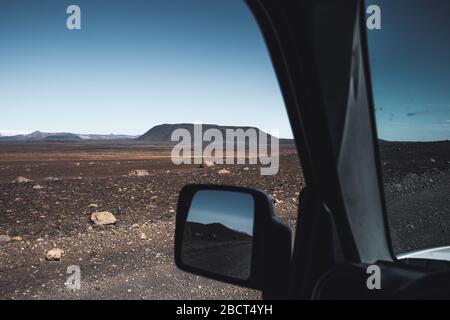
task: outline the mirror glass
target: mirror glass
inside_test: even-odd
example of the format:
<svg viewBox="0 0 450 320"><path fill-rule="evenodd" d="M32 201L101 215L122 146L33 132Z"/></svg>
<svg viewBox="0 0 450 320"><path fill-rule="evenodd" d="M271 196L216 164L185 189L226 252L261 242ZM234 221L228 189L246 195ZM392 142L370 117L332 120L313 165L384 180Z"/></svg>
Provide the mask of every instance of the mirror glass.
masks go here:
<svg viewBox="0 0 450 320"><path fill-rule="evenodd" d="M225 276L242 280L247 280L250 275L254 217L254 200L251 194L239 192L214 190L201 190L196 192L192 200L184 230L181 257L184 264L202 270Z"/></svg>

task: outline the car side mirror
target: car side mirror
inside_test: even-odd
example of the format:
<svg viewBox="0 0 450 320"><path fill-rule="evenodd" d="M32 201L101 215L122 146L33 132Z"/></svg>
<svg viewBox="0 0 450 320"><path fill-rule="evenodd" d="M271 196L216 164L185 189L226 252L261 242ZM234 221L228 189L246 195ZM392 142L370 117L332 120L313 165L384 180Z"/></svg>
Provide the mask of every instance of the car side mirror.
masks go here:
<svg viewBox="0 0 450 320"><path fill-rule="evenodd" d="M263 291L263 297L268 299L287 298L291 253L291 233L289 228L274 215L272 200L266 193L254 189L217 185L189 185L184 187L180 193L177 210L175 242L175 259L177 267L183 270L206 277L225 282Z"/></svg>

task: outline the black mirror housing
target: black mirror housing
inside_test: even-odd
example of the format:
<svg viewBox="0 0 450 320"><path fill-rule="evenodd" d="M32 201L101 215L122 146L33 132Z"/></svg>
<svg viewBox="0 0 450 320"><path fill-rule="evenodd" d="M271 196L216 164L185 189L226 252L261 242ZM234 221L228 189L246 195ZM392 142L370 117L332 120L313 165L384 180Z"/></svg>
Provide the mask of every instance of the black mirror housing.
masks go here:
<svg viewBox="0 0 450 320"><path fill-rule="evenodd" d="M240 187L217 185L187 185L180 192L177 210L175 237L175 261L178 268L185 271L228 283L262 291L264 298L271 299L287 298L289 276L290 272L291 250L292 243L290 228L275 216L271 197L261 190ZM247 279L228 276L215 270L205 270L186 263L182 258L183 244L189 211L194 197L200 191L218 191L238 193L251 196L254 202L253 229L250 257L250 271ZM214 207L214 198L207 205ZM197 254L202 255L201 249Z"/></svg>

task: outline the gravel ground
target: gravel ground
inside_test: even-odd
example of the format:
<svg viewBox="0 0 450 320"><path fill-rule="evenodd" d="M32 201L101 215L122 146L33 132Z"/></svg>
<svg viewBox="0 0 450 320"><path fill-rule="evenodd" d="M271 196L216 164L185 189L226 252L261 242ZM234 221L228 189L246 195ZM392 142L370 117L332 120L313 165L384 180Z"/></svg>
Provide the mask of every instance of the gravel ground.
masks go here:
<svg viewBox="0 0 450 320"><path fill-rule="evenodd" d="M273 176L261 176L258 167L241 165L200 168L194 165L186 166L174 166L167 157L145 160L80 160L34 161L30 159L0 161L0 235L20 236L23 240L0 243L0 299L260 299L260 293L210 280L180 271L174 266L173 251L173 241L176 204L179 191L186 183L210 183L246 186L259 188L273 195L275 208L281 218L294 228L298 202L298 193L304 184L296 153L293 149L282 151L279 174ZM114 225L96 227L90 220L90 215L96 211L111 211L119 221ZM80 266L82 282L80 290L70 290L64 285L68 277L67 268L72 265ZM45 255L52 247L64 250L60 261L47 261ZM146 169L150 175L141 177L132 177L127 174L134 169ZM17 176L23 176L33 181L25 183L11 183ZM231 174L221 175L217 171L223 168L229 170ZM45 178L53 177L59 180Z"/></svg>
<svg viewBox="0 0 450 320"><path fill-rule="evenodd" d="M284 146L280 154L280 170L276 176L261 176L258 166L242 165L203 168L193 165L174 166L162 150L151 152L144 146L139 146L137 151L127 145L116 150L110 145L102 149L91 145L77 153L71 148L59 149L57 144L46 151L42 145L0 147L0 299L260 299L260 293L210 280L180 271L174 266L173 241L176 203L180 189L187 183L208 183L247 186L264 190L273 196L276 213L294 230L298 205L298 195L304 183L296 151ZM383 143L381 147L382 168L391 233L395 252L400 253L434 246L450 244L450 142L433 143ZM111 211L119 221L115 225L95 227L89 218L94 211ZM68 277L67 268L72 265L81 267L81 290L70 290L64 285ZM47 261L45 255L52 247L64 250L60 261ZM136 169L148 170L148 176L132 177L127 174ZM19 175L32 180L26 183L12 183ZM230 174L221 175L217 172L224 167Z"/></svg>

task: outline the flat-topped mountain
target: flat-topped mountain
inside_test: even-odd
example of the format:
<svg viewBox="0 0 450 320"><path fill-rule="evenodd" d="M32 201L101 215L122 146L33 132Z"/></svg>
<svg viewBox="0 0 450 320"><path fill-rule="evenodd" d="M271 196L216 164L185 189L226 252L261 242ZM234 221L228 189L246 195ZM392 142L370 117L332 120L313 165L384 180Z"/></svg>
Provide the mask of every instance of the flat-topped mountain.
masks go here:
<svg viewBox="0 0 450 320"><path fill-rule="evenodd" d="M194 137L194 124L190 123L183 123L179 124L166 124L158 125L154 127L149 130L144 134L137 138L137 140L148 142L157 143L172 143L171 137L173 132L178 129L186 129L190 133L191 137ZM255 127L245 126L223 126L212 124L202 124L202 134L209 129L216 129L220 131L225 140L226 134L226 130L229 129L236 130L241 129L245 131L249 129L254 129L258 134L261 132L265 133L265 132ZM268 139L272 136L266 133Z"/></svg>
<svg viewBox="0 0 450 320"><path fill-rule="evenodd" d="M190 221L186 223L185 230L185 236L190 237L194 237L209 238L216 241L224 241L237 240L235 241L250 240L251 242L252 236L242 231L234 230L220 223L202 224L203 223L193 222Z"/></svg>

